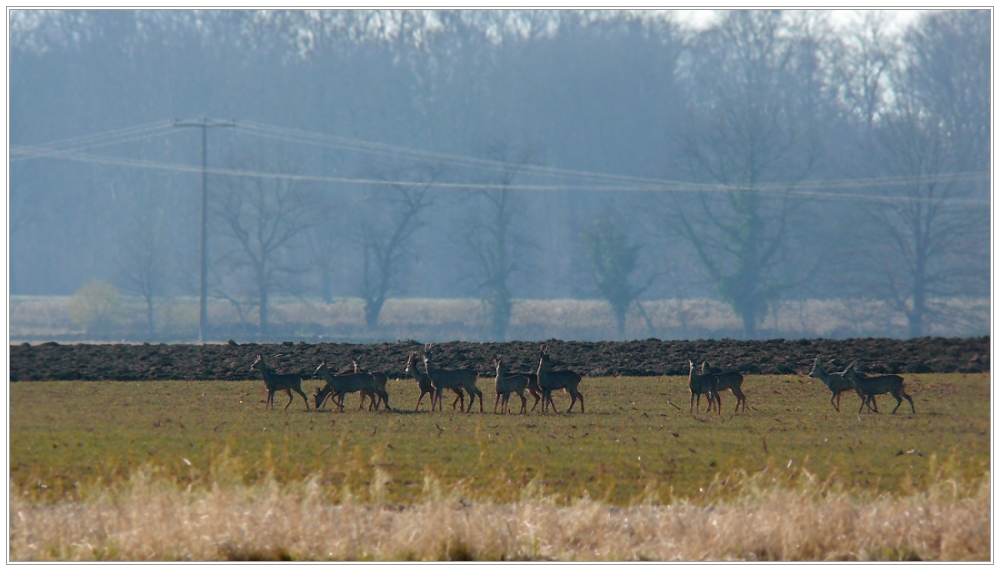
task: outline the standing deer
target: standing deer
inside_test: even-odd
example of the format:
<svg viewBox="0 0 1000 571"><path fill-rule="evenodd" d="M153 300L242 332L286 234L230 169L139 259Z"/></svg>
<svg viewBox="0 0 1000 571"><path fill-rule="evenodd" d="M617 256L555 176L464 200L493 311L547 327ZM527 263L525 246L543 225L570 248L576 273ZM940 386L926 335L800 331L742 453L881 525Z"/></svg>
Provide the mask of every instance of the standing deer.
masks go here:
<svg viewBox="0 0 1000 571"><path fill-rule="evenodd" d="M840 413L840 398L842 393L850 391L855 391L862 399L863 405L865 400L849 378L845 378L845 374L853 367L853 362L844 372L829 374L822 369L820 361L820 356L816 356L811 372L807 375L812 378L819 378L828 388L831 392L831 404Z"/></svg>
<svg viewBox="0 0 1000 571"><path fill-rule="evenodd" d="M439 410L443 410L442 404L443 391L447 389L462 388L469 394L470 402L466 412L472 412L472 407L476 398L479 398L481 412L484 412L482 392L475 386L478 379L478 373L470 368L454 369L440 369L432 364L432 345L428 344L425 348L423 358L426 374L430 379L435 391L432 397L432 412L436 401Z"/></svg>
<svg viewBox="0 0 1000 571"><path fill-rule="evenodd" d="M343 397L348 393L367 390L381 397L385 403L387 410L391 410L387 392L381 388L373 375L367 372L332 375L329 370L325 358L314 373L325 378L329 391L323 391L318 388L314 395L317 410L332 394L334 403L343 411Z"/></svg>
<svg viewBox="0 0 1000 571"><path fill-rule="evenodd" d="M494 365L496 372L495 382L496 398L494 409L494 415L496 412L497 406L500 402L502 396L502 405L500 409L501 414L506 413L511 392L517 393L522 402L520 413L526 413L526 399L524 395L525 390L529 385L529 378L524 375L507 375L507 366L503 363L501 355L496 355L494 361Z"/></svg>
<svg viewBox="0 0 1000 571"><path fill-rule="evenodd" d="M718 404L721 408L721 392L725 390L730 390L737 399L736 407L734 413L738 411L742 402L743 411L745 412L746 400L745 396L741 389L743 378L742 374L737 371L727 371L715 374L718 379L718 391L717 396L718 400ZM711 364L707 361L702 364L701 374L706 374L711 373ZM710 411L712 403L710 399L709 406Z"/></svg>
<svg viewBox="0 0 1000 571"><path fill-rule="evenodd" d="M370 399L369 410L371 412L373 405L376 412L382 401L379 395L364 388L361 392L361 402L358 410L362 410L366 396ZM375 379L384 392L387 384L387 375L381 371L372 371L370 373ZM352 357L353 373L369 372L367 369L362 367L356 357Z"/></svg>
<svg viewBox="0 0 1000 571"><path fill-rule="evenodd" d="M581 404L581 413L585 412L583 395L578 391L578 386L582 379L581 375L569 370L551 371L552 363L544 345L540 349L540 361L537 373L538 383L542 393L542 413L546 412L548 404L552 406L554 412L557 412L551 396L552 390L564 389L572 396L572 402L566 412L570 412L578 398Z"/></svg>
<svg viewBox="0 0 1000 571"><path fill-rule="evenodd" d="M432 408L434 397L434 387L426 373L419 371L416 365L417 352L410 352L404 372L416 380L421 391L421 393L416 404L415 411L419 409L419 406L425 394L430 394L432 399ZM461 401L460 410L464 412L464 393L461 387L455 387L450 389L457 394L456 398L453 402L453 410L455 407L455 403Z"/></svg>
<svg viewBox="0 0 1000 571"><path fill-rule="evenodd" d="M719 378L713 374L697 374L695 371L695 365L693 361L689 360L689 389L691 393L691 406L688 413L700 410L700 398L701 394L708 394L709 404L711 408L712 401L719 401L718 392ZM718 410L721 415L721 405ZM697 409L695 408L696 404L696 396L697 398Z"/></svg>
<svg viewBox="0 0 1000 571"><path fill-rule="evenodd" d="M302 379L300 375L294 374L276 374L271 372L263 359L261 354L257 354L256 359L250 367L251 371L256 370L260 372L265 383L268 393L265 410L269 407L273 410L274 393L282 389L289 396L289 400L284 409L286 411L293 399L291 392L293 390L302 396L308 408L308 399L301 389L301 385Z"/></svg>
<svg viewBox="0 0 1000 571"><path fill-rule="evenodd" d="M863 400L858 412L868 403L870 413L875 395L889 394L897 400L897 406L892 410L893 415L901 404L904 397L911 406L911 413L915 414L915 408L911 397L907 395L904 389L905 380L897 375L883 375L872 377L866 377L853 369L854 363L845 370L844 377L850 381Z"/></svg>

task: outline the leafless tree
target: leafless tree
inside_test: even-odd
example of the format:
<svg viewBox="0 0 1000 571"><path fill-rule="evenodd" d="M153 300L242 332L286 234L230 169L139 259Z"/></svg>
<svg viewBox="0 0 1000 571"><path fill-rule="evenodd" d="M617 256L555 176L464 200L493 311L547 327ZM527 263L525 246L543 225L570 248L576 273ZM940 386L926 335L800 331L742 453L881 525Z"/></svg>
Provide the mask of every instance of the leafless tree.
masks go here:
<svg viewBox="0 0 1000 571"><path fill-rule="evenodd" d="M683 159L681 166L692 180L707 186L691 200L672 194L671 208L678 231L686 238L719 293L742 320L744 337L752 339L770 304L798 282L789 274L788 245L795 230L790 218L799 203L789 193L812 170L818 151L818 137L811 114L813 94L818 90L813 71L816 44L807 37L790 33L780 12L770 11L729 11L719 26L696 36L680 75L689 92L686 123L679 137Z"/></svg>
<svg viewBox="0 0 1000 571"><path fill-rule="evenodd" d="M597 291L611 306L616 319L619 338L624 339L626 312L635 304L646 319L652 333L651 323L639 303L638 297L653 284L653 277L643 286L637 286L632 283L630 277L638 267L639 255L642 245L631 241L622 227L608 216L598 220L593 227L583 231L583 239L590 263L591 278Z"/></svg>
<svg viewBox="0 0 1000 571"><path fill-rule="evenodd" d="M381 310L389 296L402 290L411 259L415 253L413 249L412 238L427 223L421 215L434 203L430 191L444 170L437 164L420 163L402 166L373 166L369 168L370 175L384 182L373 187L369 195L369 209L359 224L363 261L359 292L365 304L364 311L366 324L370 331L377 328Z"/></svg>
<svg viewBox="0 0 1000 571"><path fill-rule="evenodd" d="M876 293L907 318L909 336L925 336L933 323L948 325L963 318L944 306L945 298L967 295L986 295L989 281L989 179L990 29L988 12L964 11L935 14L925 17L902 41L908 57L893 68L888 78L893 93L864 145L870 173L887 181L874 190L886 199L863 211L864 227L857 249L872 263L858 286Z"/></svg>
<svg viewBox="0 0 1000 571"><path fill-rule="evenodd" d="M216 275L222 276L217 291L226 298L238 299L228 291L247 291L258 311L259 332L262 337L268 334L268 313L270 296L277 292L296 292L299 288L299 277L309 269L292 254L297 241L310 228L322 222L322 210L305 191L305 185L296 177L297 167L293 159L279 154L259 152L250 152L230 162L232 167L245 173L224 178L220 181L218 191L212 195L212 215L218 222L218 233L222 239L217 250Z"/></svg>
<svg viewBox="0 0 1000 571"><path fill-rule="evenodd" d="M176 218L181 214L183 202L170 180L155 180L151 177L130 173L112 183L113 191L121 207L116 239L116 282L124 292L140 297L145 307L147 335L150 339L155 333L157 307L172 290L183 289L185 275L177 250L178 227Z"/></svg>
<svg viewBox="0 0 1000 571"><path fill-rule="evenodd" d="M524 169L540 160L541 152L531 144L513 145L507 137L492 137L484 143L481 155L497 164L482 181L492 187L473 192L469 198L472 202L472 216L465 220L461 243L471 267L477 289L482 295L482 302L486 310L490 339L497 341L505 341L513 306L511 284L512 277L527 278L529 267L525 258L532 245L524 228L528 219L521 196L512 186Z"/></svg>

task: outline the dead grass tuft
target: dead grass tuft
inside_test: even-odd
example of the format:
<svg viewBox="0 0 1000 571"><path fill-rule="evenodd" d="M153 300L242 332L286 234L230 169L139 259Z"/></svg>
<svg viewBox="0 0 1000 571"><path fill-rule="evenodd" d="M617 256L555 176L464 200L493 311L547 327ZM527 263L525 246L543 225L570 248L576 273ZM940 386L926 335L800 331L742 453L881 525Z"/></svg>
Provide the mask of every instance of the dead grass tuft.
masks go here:
<svg viewBox="0 0 1000 571"><path fill-rule="evenodd" d="M31 504L11 487L9 548L11 561L77 560L194 561L223 560L398 560L704 561L708 560L827 561L903 560L987 561L990 557L990 499L988 474L969 489L950 479L905 497L860 498L804 476L794 488L771 484L763 475L746 478L739 494L723 500L697 504L684 499L664 506L651 497L627 507L612 506L583 497L565 506L544 497L503 504L467 499L460 487L445 491L431 481L424 501L402 506L382 503L329 503L317 479L282 487L273 481L187 492L140 469L123 492L106 493L84 502Z"/></svg>

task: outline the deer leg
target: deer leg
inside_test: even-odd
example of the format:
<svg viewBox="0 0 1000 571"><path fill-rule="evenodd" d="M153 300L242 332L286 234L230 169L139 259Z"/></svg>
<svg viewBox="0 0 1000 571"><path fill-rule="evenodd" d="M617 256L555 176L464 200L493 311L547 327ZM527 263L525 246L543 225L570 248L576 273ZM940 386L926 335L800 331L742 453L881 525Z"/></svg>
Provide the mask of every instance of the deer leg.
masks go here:
<svg viewBox="0 0 1000 571"><path fill-rule="evenodd" d="M283 410L287 410L287 409L290 405L293 399L291 391L289 388L285 388L284 391L288 395L289 399L287 404L286 405Z"/></svg>
<svg viewBox="0 0 1000 571"><path fill-rule="evenodd" d="M386 391L382 391L378 394L379 398L379 401L384 403L386 411L391 411L391 407L390 407L388 394ZM378 406L376 403L376 411L378 410Z"/></svg>
<svg viewBox="0 0 1000 571"><path fill-rule="evenodd" d="M915 409L914 404L911 397L903 391L902 387L900 390L900 394L908 401L911 406L911 413L915 415ZM901 400L900 403L901 405Z"/></svg>
<svg viewBox="0 0 1000 571"><path fill-rule="evenodd" d="M308 400L308 399L305 394L301 389L296 387L294 389L297 393L301 395L305 402L307 406L307 410L309 409Z"/></svg>
<svg viewBox="0 0 1000 571"><path fill-rule="evenodd" d="M836 392L832 392L830 401L832 406L838 411L836 412L840 412L839 405L839 398L840 394ZM835 398L837 401L837 403L834 402Z"/></svg>
<svg viewBox="0 0 1000 571"><path fill-rule="evenodd" d="M892 414L895 414L897 409L898 409L902 402L902 398L897 394L892 393L894 394L891 395L897 400L897 404L895 408L893 409Z"/></svg>
<svg viewBox="0 0 1000 571"><path fill-rule="evenodd" d="M737 399L736 408L734 409L734 413L738 411L740 406L741 401L745 403L745 398L742 392L739 388L734 386L732 390L733 394ZM744 405L744 411L745 409L745 404Z"/></svg>
<svg viewBox="0 0 1000 571"><path fill-rule="evenodd" d="M522 406L520 411L519 414L524 414L527 412L526 403L526 398L523 393L523 391L519 391L518 394L520 397L522 402Z"/></svg>
<svg viewBox="0 0 1000 571"><path fill-rule="evenodd" d="M498 413L497 412L497 409L502 397L502 393L498 392L497 391L494 409L494 414ZM502 410L501 408L501 412L502 414Z"/></svg>
<svg viewBox="0 0 1000 571"><path fill-rule="evenodd" d="M421 401L425 394L428 394L428 391L421 390L421 393L416 404L414 411L418 411ZM432 394L434 393L429 393Z"/></svg>

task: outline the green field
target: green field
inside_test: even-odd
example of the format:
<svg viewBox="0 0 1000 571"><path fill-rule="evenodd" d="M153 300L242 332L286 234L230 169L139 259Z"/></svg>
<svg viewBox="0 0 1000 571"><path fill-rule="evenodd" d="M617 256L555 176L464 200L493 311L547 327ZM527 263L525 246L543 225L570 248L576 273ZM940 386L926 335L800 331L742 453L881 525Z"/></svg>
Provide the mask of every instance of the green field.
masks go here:
<svg viewBox="0 0 1000 571"><path fill-rule="evenodd" d="M888 414L896 404L889 396L879 397L880 414L857 414L858 398L845 393L840 414L829 404L829 393L819 381L797 376L746 376L747 413L732 414L735 398L724 392L723 414L690 414L687 378L585 378L579 387L586 398L586 414L493 415L493 379L480 379L486 413L461 414L446 405L444 412L430 412L426 396L419 412L413 411L419 392L413 380L389 381L392 412L358 411L358 395L348 395L346 412L307 409L300 396L284 411L285 394L276 395L277 409L264 411L264 382L39 382L10 384L10 481L22 498L35 504L81 499L126 484L140 466L182 489L254 484L267 479L290 485L314 478L326 500L410 504L458 486L471 499L510 503L534 495L567 504L582 497L620 506L650 500L667 504L680 499L695 501L707 494L718 500L739 489L738 481L766 469L791 479L807 474L851 494L905 496L925 489L943 475L973 482L988 473L990 454L990 388L988 375L907 375L907 390L914 400L918 414L912 415L905 400L896 415ZM568 396L559 392L555 402L562 412L569 403ZM302 388L309 394L322 383L309 379Z"/></svg>

